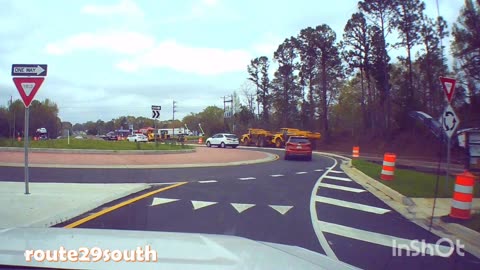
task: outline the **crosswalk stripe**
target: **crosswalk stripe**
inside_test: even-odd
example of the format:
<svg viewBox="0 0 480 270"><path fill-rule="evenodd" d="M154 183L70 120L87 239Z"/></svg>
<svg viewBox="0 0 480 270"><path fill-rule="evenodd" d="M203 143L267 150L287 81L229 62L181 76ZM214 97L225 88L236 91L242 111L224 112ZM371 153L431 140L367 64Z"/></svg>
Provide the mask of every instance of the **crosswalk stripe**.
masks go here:
<svg viewBox="0 0 480 270"><path fill-rule="evenodd" d="M377 233L336 224L317 220L317 224L323 233L324 232L341 236L362 241L394 248L397 249L403 249L408 250L411 252L415 252L419 251L423 254L426 254L444 257L452 251L450 246L445 246L434 244L427 244L420 248L413 250L415 248L412 244L413 240ZM401 251L397 251L397 254L402 254ZM417 245L418 248L420 245Z"/></svg>
<svg viewBox="0 0 480 270"><path fill-rule="evenodd" d="M324 178L325 179L329 179L342 181L351 182L352 180L350 178L340 177L326 175Z"/></svg>
<svg viewBox="0 0 480 270"><path fill-rule="evenodd" d="M316 202L324 203L333 205L362 211L377 214L384 214L388 212L390 212L390 210L382 208L356 203L341 200L320 196L316 196L315 199Z"/></svg>
<svg viewBox="0 0 480 270"><path fill-rule="evenodd" d="M320 187L328 188L333 189L341 190L346 191L357 193L365 192L367 190L342 186L341 185L337 185L324 183L320 183L319 186Z"/></svg>
<svg viewBox="0 0 480 270"><path fill-rule="evenodd" d="M329 171L332 173L345 173L343 171L331 170Z"/></svg>

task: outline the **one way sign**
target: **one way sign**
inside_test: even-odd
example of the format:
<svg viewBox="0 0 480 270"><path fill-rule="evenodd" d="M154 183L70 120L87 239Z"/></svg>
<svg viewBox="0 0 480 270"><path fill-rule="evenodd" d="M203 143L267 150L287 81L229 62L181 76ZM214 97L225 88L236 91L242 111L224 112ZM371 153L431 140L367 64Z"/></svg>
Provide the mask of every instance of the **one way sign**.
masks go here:
<svg viewBox="0 0 480 270"><path fill-rule="evenodd" d="M47 75L47 65L45 64L13 64L12 66L11 75L14 76L38 76L43 77Z"/></svg>

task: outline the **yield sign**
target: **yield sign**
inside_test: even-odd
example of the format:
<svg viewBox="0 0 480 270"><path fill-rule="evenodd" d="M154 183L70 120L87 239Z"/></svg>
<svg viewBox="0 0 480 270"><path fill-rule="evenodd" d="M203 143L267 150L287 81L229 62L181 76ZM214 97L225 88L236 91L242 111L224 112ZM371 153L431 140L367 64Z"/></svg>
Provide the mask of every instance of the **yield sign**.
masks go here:
<svg viewBox="0 0 480 270"><path fill-rule="evenodd" d="M25 106L25 107L29 107L35 95L44 81L44 77L14 77L13 80L18 91L22 99Z"/></svg>
<svg viewBox="0 0 480 270"><path fill-rule="evenodd" d="M455 90L455 86L456 80L451 78L441 77L440 76L440 80L442 84L442 86L448 101L450 103L453 96Z"/></svg>

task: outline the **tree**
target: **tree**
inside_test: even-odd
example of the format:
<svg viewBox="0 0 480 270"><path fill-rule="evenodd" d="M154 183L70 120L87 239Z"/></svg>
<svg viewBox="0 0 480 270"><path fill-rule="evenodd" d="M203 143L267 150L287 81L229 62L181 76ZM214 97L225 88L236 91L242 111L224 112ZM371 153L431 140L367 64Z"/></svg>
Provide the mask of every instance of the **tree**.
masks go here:
<svg viewBox="0 0 480 270"><path fill-rule="evenodd" d="M257 100L262 106L262 117L263 125L268 129L269 123L269 110L271 99L269 88L270 86L270 82L268 74L269 66L269 60L267 56L262 56L252 60L250 65L247 68L249 75L250 75L249 80L253 82L257 88Z"/></svg>
<svg viewBox="0 0 480 270"><path fill-rule="evenodd" d="M376 71L371 73L378 75L376 77L377 86L381 91L381 104L383 111L382 129L383 127L387 136L390 134L391 104L389 79L388 70L389 66L388 65L389 59L387 49L386 36L391 30L390 22L392 18L394 9L394 0L365 0L358 3L359 9L369 16L370 21L373 23L374 34L372 43L375 48L372 54L375 62L374 64Z"/></svg>
<svg viewBox="0 0 480 270"><path fill-rule="evenodd" d="M370 72L371 68L370 63L371 45L372 41L371 41L373 34L372 27L368 25L363 13L359 12L358 13L354 13L345 26L344 30L343 39L344 45L347 49L343 51L343 57L351 69L359 69L360 73L360 82L361 94L360 101L364 127L367 128L371 126L369 121L371 118L367 113L373 109L371 108L367 112L367 104L371 106L373 103L373 96L371 87ZM367 85L365 90L364 79L366 79Z"/></svg>
<svg viewBox="0 0 480 270"><path fill-rule="evenodd" d="M316 27L316 31L319 33L318 40L319 63L320 97L320 105L321 119L323 126L324 137L328 142L329 134L328 106L335 94L333 90L337 89L337 80L343 77L343 69L340 57L338 45L335 42L336 34L328 25L324 24Z"/></svg>
<svg viewBox="0 0 480 270"><path fill-rule="evenodd" d="M415 90L413 86L413 72L411 51L412 47L420 43L420 32L422 25L423 12L425 8L425 4L420 0L404 0L400 1L399 0L397 5L393 6L394 16L392 16L392 25L396 27L399 33L400 41L394 46L399 47L405 47L407 51L406 63L408 68L408 72L407 81L408 83L406 95L407 99L406 104L411 108L407 108L407 110L415 109L415 99L414 94Z"/></svg>
<svg viewBox="0 0 480 270"><path fill-rule="evenodd" d="M474 78L478 82L480 79L480 1L477 0L475 4L472 0L465 0L465 6L462 8L461 13L452 29L452 34L454 38L452 45L452 52L454 57L458 59L458 66L465 72L467 76Z"/></svg>
<svg viewBox="0 0 480 270"><path fill-rule="evenodd" d="M275 78L273 82L273 91L274 103L276 106L276 111L279 116L280 122L283 127L288 127L295 119L298 113L297 108L298 100L301 95L299 89L295 83L296 77L294 73L297 66L295 62L297 57L296 45L297 41L293 36L290 39L286 39L277 49L274 53L274 58L278 63L279 67L275 74Z"/></svg>
<svg viewBox="0 0 480 270"><path fill-rule="evenodd" d="M200 120L201 125L207 136L210 136L216 133L222 132L224 128L224 125L223 120L224 114L223 109L215 106L207 106L203 111L199 113Z"/></svg>

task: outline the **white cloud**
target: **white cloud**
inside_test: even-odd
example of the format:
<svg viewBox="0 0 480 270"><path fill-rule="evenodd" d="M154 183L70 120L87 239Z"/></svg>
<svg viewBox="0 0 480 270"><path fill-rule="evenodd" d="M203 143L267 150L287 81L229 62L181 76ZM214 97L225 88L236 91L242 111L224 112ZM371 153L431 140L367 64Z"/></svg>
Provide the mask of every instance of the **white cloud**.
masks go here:
<svg viewBox="0 0 480 270"><path fill-rule="evenodd" d="M134 32L123 32L119 31L115 32L105 32L87 33L82 33L71 36L63 40L48 44L46 47L46 51L48 54L59 55L69 54L75 51L84 50L104 50L122 54L136 54L154 46L154 38L150 36Z"/></svg>
<svg viewBox="0 0 480 270"><path fill-rule="evenodd" d="M134 1L128 0L122 0L116 4L110 5L106 5L92 4L86 5L82 8L81 12L86 14L102 16L111 15L118 15L134 17L143 17L144 13L143 12Z"/></svg>
<svg viewBox="0 0 480 270"><path fill-rule="evenodd" d="M264 55L270 58L273 57L273 53L277 50L278 46L282 43L285 38L282 38L281 36L273 34L274 33L266 33L260 40L258 43L253 44L252 49L253 47L254 52L260 56L260 55Z"/></svg>
<svg viewBox="0 0 480 270"><path fill-rule="evenodd" d="M228 50L216 48L201 48L191 47L178 43L174 40L167 40L160 43L153 49L130 60L125 60L118 63L115 67L127 72L132 72L146 68L168 68L182 72L204 75L214 75L231 72L244 71L251 58L251 54L243 50Z"/></svg>
<svg viewBox="0 0 480 270"><path fill-rule="evenodd" d="M219 0L202 0L202 4L209 6L214 6L218 4L219 2Z"/></svg>

